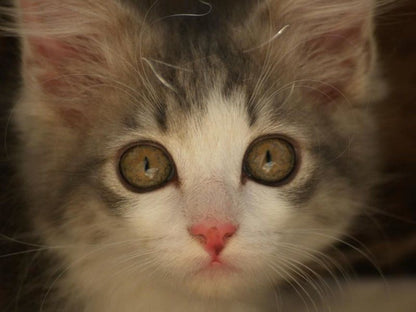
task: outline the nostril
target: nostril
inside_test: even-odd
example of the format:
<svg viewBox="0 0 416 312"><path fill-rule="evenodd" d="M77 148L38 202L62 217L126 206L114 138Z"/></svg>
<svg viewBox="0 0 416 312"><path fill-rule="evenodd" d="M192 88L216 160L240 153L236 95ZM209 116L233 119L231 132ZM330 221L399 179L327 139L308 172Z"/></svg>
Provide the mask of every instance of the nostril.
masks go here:
<svg viewBox="0 0 416 312"><path fill-rule="evenodd" d="M207 230L203 225L199 224L195 225L194 225L189 228L189 233L193 236L197 238L201 238L205 239L206 234Z"/></svg>
<svg viewBox="0 0 416 312"><path fill-rule="evenodd" d="M234 232L228 232L224 234L224 238L227 239L233 236L234 234Z"/></svg>
<svg viewBox="0 0 416 312"><path fill-rule="evenodd" d="M199 241L204 244L206 244L206 237L204 235L200 234L195 234L197 235L192 234L192 236L193 236Z"/></svg>
<svg viewBox="0 0 416 312"><path fill-rule="evenodd" d="M233 225L230 223L225 223L220 229L225 240L226 239L231 238L235 233L237 231L237 227Z"/></svg>

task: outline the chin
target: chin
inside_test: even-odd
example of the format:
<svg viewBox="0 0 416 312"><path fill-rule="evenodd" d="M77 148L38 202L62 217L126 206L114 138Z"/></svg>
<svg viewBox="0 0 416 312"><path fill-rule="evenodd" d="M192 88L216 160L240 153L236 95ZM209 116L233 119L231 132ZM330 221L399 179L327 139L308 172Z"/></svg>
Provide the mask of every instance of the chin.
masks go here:
<svg viewBox="0 0 416 312"><path fill-rule="evenodd" d="M192 292L204 298L221 299L229 299L243 296L255 289L261 288L262 285L255 282L258 280L244 272L235 268L222 264L214 263L196 272L189 276L186 281L187 287Z"/></svg>

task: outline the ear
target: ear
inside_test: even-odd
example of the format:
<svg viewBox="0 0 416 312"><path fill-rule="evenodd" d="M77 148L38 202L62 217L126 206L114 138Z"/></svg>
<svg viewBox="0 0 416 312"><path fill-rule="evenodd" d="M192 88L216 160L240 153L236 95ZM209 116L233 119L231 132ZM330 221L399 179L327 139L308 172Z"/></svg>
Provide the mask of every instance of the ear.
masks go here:
<svg viewBox="0 0 416 312"><path fill-rule="evenodd" d="M276 24L282 26L289 25L285 32L275 44L280 46L285 45L289 51L283 59L287 66L293 68L292 79L297 81L296 86L303 88L305 93L310 94L321 102L333 102L343 99L358 101L364 99L369 88L370 78L374 72L376 56L376 51L373 38L374 24L374 17L376 8L375 1L371 0L301 0L291 1L287 0L277 1L272 0Z"/></svg>
<svg viewBox="0 0 416 312"><path fill-rule="evenodd" d="M114 60L119 54L116 48L121 48L122 42L109 46L108 34L114 31L120 21L127 12L115 1L110 0L106 1L97 0L93 1L55 0L19 0L17 4L18 15L17 30L22 42L22 74L26 96L31 98L32 105L42 105L42 108L56 112L66 121L70 124L79 123L89 118L89 114L98 110L94 105L94 93L99 93L98 86L109 85L108 78L117 74L114 70Z"/></svg>
<svg viewBox="0 0 416 312"><path fill-rule="evenodd" d="M19 31L21 36L22 44L23 71L25 82L32 83L31 78L39 84L43 91L58 95L69 85L71 68L82 62L102 63L99 48L94 41L97 35L97 28L99 21L89 19L86 12L79 9L69 1L33 0L19 0Z"/></svg>

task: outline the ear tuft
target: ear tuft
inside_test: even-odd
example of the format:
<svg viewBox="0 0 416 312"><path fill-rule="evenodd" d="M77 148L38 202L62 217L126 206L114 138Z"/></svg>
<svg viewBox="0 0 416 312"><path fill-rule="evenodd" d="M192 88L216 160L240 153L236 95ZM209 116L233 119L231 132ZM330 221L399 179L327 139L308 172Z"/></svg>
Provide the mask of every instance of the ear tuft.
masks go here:
<svg viewBox="0 0 416 312"><path fill-rule="evenodd" d="M16 10L17 14L15 31L21 39L22 51L22 73L25 93L31 98L30 102L41 103L49 110L56 111L61 115L63 120L71 123L75 121L80 122L87 119L86 114L96 111L93 107L94 95L98 103L104 85L109 86L109 81L120 79L119 74L122 70L123 63L119 61L135 45L129 37L120 38L113 34L121 27L126 27L136 17L118 1L82 0L18 0Z"/></svg>
<svg viewBox="0 0 416 312"><path fill-rule="evenodd" d="M273 11L273 19L278 30L283 25L290 25L284 36L275 42L284 43L289 51L283 56L279 56L286 65L288 71L292 71L293 80L298 81L297 85L304 88L305 92L316 98L321 102L333 102L343 98L359 101L366 98L371 76L375 67L376 53L373 35L374 29L374 17L378 6L375 0L284 0L280 1L270 0L268 9ZM383 2L378 0L379 5Z"/></svg>
<svg viewBox="0 0 416 312"><path fill-rule="evenodd" d="M20 0L20 31L22 39L23 52L23 74L35 80L43 87L45 91L59 93L68 86L70 74L76 74L75 72L79 67L80 63L97 62L100 54L99 47L94 46L93 39L97 33L93 25L100 21L87 18L81 9L77 10L76 6L69 1L58 2L47 0Z"/></svg>

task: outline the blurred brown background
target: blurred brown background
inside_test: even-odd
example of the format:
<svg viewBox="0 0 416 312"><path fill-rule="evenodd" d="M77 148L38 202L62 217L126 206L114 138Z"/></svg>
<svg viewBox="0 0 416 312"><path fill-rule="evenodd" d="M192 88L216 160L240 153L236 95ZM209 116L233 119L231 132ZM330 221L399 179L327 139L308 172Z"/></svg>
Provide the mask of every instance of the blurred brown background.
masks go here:
<svg viewBox="0 0 416 312"><path fill-rule="evenodd" d="M372 235L365 242L373 253L376 260L383 268L385 272L416 273L416 0L396 1L397 8L379 17L377 33L380 50L380 60L384 69L384 73L391 87L390 95L381 105L378 111L378 119L382 152L381 156L384 161L384 172L391 180L381 189L378 200L378 209L385 213L377 215L375 221L379 224L372 227Z"/></svg>
<svg viewBox="0 0 416 312"><path fill-rule="evenodd" d="M380 60L384 70L384 74L391 87L390 95L380 106L377 113L382 151L380 155L384 162L383 171L389 179L379 192L375 203L378 212L371 218L357 225L355 235L368 249L374 262L387 274L398 275L416 275L416 0L402 1L393 9L379 17L377 33L380 50ZM0 38L0 186L1 193L0 204L0 232L14 236L19 219L19 206L9 199L7 191L13 187L10 151L14 140L12 131L8 128L10 117L10 107L19 84L18 67L18 45L13 38ZM5 281L17 274L7 266L7 272L3 269L8 265L17 263L16 256L2 257L5 253L23 250L26 246L12 246L0 237L0 304L6 292ZM373 263L351 249L348 261L355 263L354 270L363 274L375 274ZM350 243L357 245L356 240Z"/></svg>

